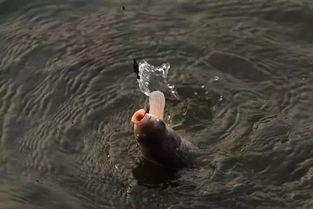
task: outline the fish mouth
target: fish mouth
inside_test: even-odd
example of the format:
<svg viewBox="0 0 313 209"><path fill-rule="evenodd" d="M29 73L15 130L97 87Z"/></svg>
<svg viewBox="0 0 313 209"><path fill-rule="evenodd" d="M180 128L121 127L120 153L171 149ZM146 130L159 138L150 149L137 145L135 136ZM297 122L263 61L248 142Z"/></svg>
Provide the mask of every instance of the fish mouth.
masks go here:
<svg viewBox="0 0 313 209"><path fill-rule="evenodd" d="M139 126L143 126L148 123L149 117L147 113L146 115L146 111L143 109L139 109L141 110L136 111L133 115L131 119L131 123L132 121L135 125Z"/></svg>
<svg viewBox="0 0 313 209"><path fill-rule="evenodd" d="M164 111L165 103L165 97L163 93L159 91L154 91L150 93L149 100L150 109L149 107L149 113L147 113L145 109L140 109L134 113L132 117L131 118L131 122L134 123L135 127L139 127L141 128L155 124L155 119L158 119L163 120Z"/></svg>

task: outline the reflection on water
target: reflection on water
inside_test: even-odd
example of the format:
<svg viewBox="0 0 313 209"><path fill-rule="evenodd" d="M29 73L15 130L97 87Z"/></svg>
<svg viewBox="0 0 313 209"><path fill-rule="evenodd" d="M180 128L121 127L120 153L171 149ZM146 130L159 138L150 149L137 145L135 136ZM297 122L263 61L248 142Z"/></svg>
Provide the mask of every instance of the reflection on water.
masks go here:
<svg viewBox="0 0 313 209"><path fill-rule="evenodd" d="M45 1L1 0L0 5L0 144L0 208L172 208L312 208L313 149L313 76L312 69L313 63L312 35L313 3L308 1L276 0L240 1L236 0L188 1L108 1L91 0ZM145 106L146 98L140 91L132 67L133 58L145 59L156 67L165 62L172 63L168 81L176 87L181 100L168 98L166 110L167 120L179 134L199 147L197 168L173 174L142 161L141 155L137 150L130 118L134 111Z"/></svg>
<svg viewBox="0 0 313 209"><path fill-rule="evenodd" d="M145 185L149 187L166 188L169 186L176 186L175 181L178 177L179 179L179 174L172 171L166 169L150 162L145 160L143 160L133 169L133 173L134 177L139 185Z"/></svg>

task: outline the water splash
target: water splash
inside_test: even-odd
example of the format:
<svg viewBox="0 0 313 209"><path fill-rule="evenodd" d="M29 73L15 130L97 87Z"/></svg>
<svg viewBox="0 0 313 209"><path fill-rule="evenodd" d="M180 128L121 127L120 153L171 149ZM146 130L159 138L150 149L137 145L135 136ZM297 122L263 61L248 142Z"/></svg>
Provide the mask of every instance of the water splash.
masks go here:
<svg viewBox="0 0 313 209"><path fill-rule="evenodd" d="M169 93L175 97L177 99L179 98L177 93L174 89L174 85L170 85L167 81L167 78L168 72L170 68L170 64L169 63L165 63L160 66L156 67L150 64L144 60L143 60L139 62L138 67L138 75L137 79L141 92L148 96L150 95L150 92L155 91L161 91L165 93Z"/></svg>

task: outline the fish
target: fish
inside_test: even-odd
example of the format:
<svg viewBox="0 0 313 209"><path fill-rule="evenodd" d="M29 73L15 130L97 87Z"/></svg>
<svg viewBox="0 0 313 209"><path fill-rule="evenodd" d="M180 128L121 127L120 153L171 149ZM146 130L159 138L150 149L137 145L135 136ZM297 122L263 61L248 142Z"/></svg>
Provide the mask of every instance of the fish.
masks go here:
<svg viewBox="0 0 313 209"><path fill-rule="evenodd" d="M164 118L165 98L164 94L160 91L152 91L149 96L149 113L144 109L140 109L135 112L131 117L131 121L134 125L134 131L137 144L145 159L150 161L156 164L172 170L177 170L188 167L191 168L194 164L194 160L191 151L193 149L193 145L189 142L180 137L175 131L164 122Z"/></svg>

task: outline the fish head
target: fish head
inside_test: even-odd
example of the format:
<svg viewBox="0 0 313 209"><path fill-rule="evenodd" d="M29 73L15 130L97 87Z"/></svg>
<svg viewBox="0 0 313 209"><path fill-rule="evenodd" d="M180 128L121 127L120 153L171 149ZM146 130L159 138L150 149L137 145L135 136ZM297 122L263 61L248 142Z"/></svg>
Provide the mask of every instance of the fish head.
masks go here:
<svg viewBox="0 0 313 209"><path fill-rule="evenodd" d="M132 117L131 120L134 125L135 139L136 137L137 144L144 157L148 160L171 169L176 169L191 165L191 160L189 160L188 148L182 141L179 135L176 134L174 130L169 127L163 120L164 113L165 99L163 93L159 91L155 91L150 93L149 100L150 109L148 114L143 108L135 112Z"/></svg>
<svg viewBox="0 0 313 209"><path fill-rule="evenodd" d="M167 127L163 120L157 118L153 115L148 113L146 113L144 109L140 109L134 113L131 119L131 120L134 125L134 129L137 142L143 150L144 147L145 149L153 147L151 146L156 146L162 143L162 140L164 140L166 136L167 131Z"/></svg>

